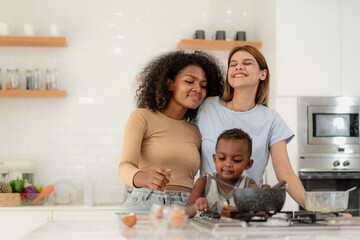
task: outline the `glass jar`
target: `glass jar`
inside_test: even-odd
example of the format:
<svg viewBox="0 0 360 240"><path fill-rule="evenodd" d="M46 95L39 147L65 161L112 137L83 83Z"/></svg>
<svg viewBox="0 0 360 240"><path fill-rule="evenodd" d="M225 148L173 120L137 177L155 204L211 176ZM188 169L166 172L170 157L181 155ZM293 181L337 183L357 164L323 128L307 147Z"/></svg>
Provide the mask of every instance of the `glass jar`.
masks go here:
<svg viewBox="0 0 360 240"><path fill-rule="evenodd" d="M58 82L58 70L56 69L46 69L46 78L45 82L46 86L46 90L54 90L59 89Z"/></svg>
<svg viewBox="0 0 360 240"><path fill-rule="evenodd" d="M33 90L39 90L40 88L40 71L37 69L27 69L26 72L26 89Z"/></svg>
<svg viewBox="0 0 360 240"><path fill-rule="evenodd" d="M19 73L19 69L17 68L13 69L9 69L8 67L7 72L6 85L6 89L20 89L21 82Z"/></svg>

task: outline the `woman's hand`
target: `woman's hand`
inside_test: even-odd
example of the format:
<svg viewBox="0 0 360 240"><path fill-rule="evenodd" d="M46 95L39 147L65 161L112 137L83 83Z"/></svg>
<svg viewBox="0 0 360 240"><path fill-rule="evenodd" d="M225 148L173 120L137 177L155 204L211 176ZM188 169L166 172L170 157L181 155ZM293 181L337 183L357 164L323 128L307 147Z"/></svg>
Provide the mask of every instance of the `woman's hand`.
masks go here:
<svg viewBox="0 0 360 240"><path fill-rule="evenodd" d="M154 166L150 172L148 172L147 183L147 187L151 189L158 190L163 190L163 189L169 182L169 178L173 177L171 169L163 169L155 167Z"/></svg>
<svg viewBox="0 0 360 240"><path fill-rule="evenodd" d="M173 176L171 169L164 169L156 167L153 167L151 171L147 172L140 171L135 174L133 178L133 185L137 188L145 187L148 188L156 190L163 190L163 189L169 182L169 178L172 178Z"/></svg>
<svg viewBox="0 0 360 240"><path fill-rule="evenodd" d="M209 209L209 205L207 199L204 197L200 197L202 198L198 198L195 203L195 207L196 211L199 211L204 212L208 210Z"/></svg>

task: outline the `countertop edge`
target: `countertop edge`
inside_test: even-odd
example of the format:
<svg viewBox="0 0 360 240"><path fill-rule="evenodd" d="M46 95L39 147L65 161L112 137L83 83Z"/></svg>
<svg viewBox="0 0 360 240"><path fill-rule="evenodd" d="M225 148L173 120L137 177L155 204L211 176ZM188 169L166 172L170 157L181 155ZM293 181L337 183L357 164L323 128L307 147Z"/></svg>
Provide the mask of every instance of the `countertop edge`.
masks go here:
<svg viewBox="0 0 360 240"><path fill-rule="evenodd" d="M110 210L108 211L115 210L115 211L120 209L121 204L117 205L105 206L85 206L81 205L67 206L56 206L52 205L36 206L29 206L9 207L0 207L0 211L95 211Z"/></svg>

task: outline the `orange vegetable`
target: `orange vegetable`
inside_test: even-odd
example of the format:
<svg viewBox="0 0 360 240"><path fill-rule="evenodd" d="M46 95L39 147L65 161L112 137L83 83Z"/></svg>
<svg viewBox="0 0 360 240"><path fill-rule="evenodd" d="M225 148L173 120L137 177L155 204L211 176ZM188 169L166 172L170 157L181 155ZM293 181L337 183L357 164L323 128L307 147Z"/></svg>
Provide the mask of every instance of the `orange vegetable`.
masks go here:
<svg viewBox="0 0 360 240"><path fill-rule="evenodd" d="M26 200L26 198L23 193L20 194L21 200Z"/></svg>
<svg viewBox="0 0 360 240"><path fill-rule="evenodd" d="M131 227L135 225L137 221L137 218L135 214L133 213L131 213L126 215L122 218L122 222L125 223L123 224L129 227Z"/></svg>
<svg viewBox="0 0 360 240"><path fill-rule="evenodd" d="M32 199L32 204L34 204L44 197L48 195L49 194L54 191L54 186L52 185L50 185L48 186L41 191L33 201Z"/></svg>

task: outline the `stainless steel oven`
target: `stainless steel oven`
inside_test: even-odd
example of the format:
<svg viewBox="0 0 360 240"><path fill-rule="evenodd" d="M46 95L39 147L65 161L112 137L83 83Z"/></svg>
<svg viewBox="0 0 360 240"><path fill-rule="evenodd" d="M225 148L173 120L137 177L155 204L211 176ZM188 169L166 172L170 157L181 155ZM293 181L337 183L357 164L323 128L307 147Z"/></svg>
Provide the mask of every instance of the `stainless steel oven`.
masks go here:
<svg viewBox="0 0 360 240"><path fill-rule="evenodd" d="M343 191L355 186L360 187L360 145L359 128L360 106L360 98L348 97L298 97L298 120L299 172L299 176L304 186L307 191L319 191L323 190L334 191ZM359 190L350 193L349 206L350 211L355 215L359 215L360 202L359 197Z"/></svg>

